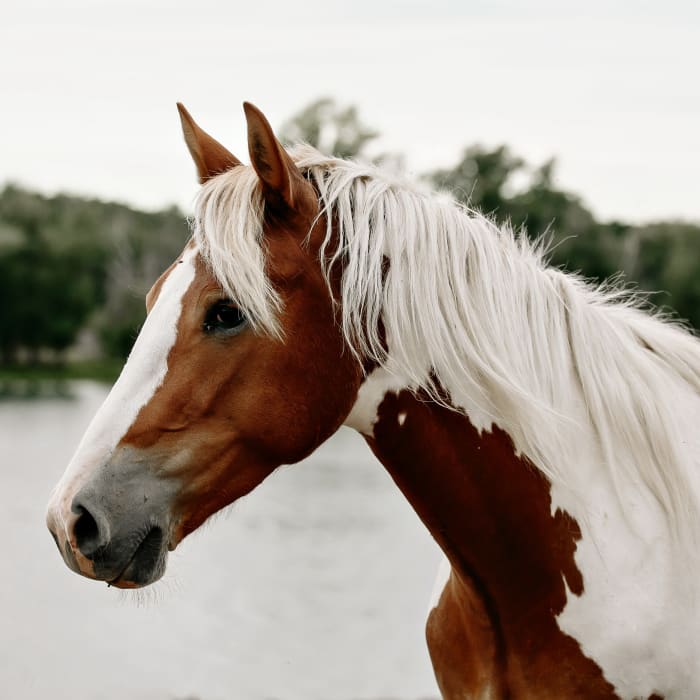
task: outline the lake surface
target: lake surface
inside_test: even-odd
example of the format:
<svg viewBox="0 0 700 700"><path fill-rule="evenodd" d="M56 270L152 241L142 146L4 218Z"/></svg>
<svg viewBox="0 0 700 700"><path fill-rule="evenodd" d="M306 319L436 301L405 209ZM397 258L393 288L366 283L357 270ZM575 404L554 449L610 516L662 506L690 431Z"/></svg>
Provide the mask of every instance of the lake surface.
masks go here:
<svg viewBox="0 0 700 700"><path fill-rule="evenodd" d="M0 582L0 697L24 700L301 700L413 700L438 697L424 639L424 622L440 555L433 540L359 436L345 428L301 464L279 470L257 490L185 540L171 556L165 579L139 594L125 593L74 575L63 564L44 524L44 510L49 494L108 389L92 382L77 382L68 386L69 397L0 401L0 530L4 535Z"/></svg>

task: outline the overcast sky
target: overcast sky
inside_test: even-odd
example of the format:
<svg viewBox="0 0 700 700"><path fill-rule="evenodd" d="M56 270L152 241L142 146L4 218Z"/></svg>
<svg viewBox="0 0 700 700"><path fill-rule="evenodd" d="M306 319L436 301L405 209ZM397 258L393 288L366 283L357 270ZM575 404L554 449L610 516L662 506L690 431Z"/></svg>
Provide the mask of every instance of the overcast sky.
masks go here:
<svg viewBox="0 0 700 700"><path fill-rule="evenodd" d="M202 126L247 161L242 100L254 101L276 126L315 97L328 95L358 106L365 121L382 132L381 149L406 153L408 169L416 173L453 164L467 143L506 144L533 163L557 156L559 185L579 193L598 216L640 221L663 217L700 218L700 4L694 0L569 2L550 0L384 2L380 0L241 2L158 0L4 0L0 33L0 182L13 181L48 192L65 191L124 201L151 209L175 202L188 210L196 188L193 168L181 138L174 102L182 100Z"/></svg>

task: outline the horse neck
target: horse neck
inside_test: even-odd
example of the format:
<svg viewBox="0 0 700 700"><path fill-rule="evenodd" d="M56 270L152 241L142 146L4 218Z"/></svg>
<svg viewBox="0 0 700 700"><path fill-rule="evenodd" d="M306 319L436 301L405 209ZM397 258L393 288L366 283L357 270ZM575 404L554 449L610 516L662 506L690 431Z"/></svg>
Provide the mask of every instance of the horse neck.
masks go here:
<svg viewBox="0 0 700 700"><path fill-rule="evenodd" d="M407 390L388 391L379 404L371 435L364 434L368 443L449 558L454 569L466 580L479 583L498 606L499 615L514 620L528 618L539 605L548 610L562 610L566 601L566 584L572 592L581 592L582 581L573 558L580 532L576 522L561 511L552 512L550 485L541 474L516 453L508 435L498 428L479 432L465 415L430 401Z"/></svg>
<svg viewBox="0 0 700 700"><path fill-rule="evenodd" d="M637 519L633 525L621 509L608 471L600 466L599 445L583 430L563 457L572 461L571 484L553 484L516 450L507 430L487 422L476 410L455 411L407 388L397 376L380 367L367 376L346 424L362 433L373 451L446 554L466 600L479 600L478 605L461 605L483 610L495 648L502 650L501 669L511 681L537 688L541 678L559 678L553 697L580 697L572 690L581 678L596 685L600 693L584 697L612 697L609 682L632 689L630 696L649 697L654 680L664 678L670 687L691 687L684 675L699 647L700 614L689 614L689 600L697 599L697 585L687 599L662 510L644 498L634 503ZM659 633L673 629L673 635L658 648ZM615 628L591 621L615 619ZM651 649L655 649L654 663L647 662ZM556 671L568 667L567 675Z"/></svg>
<svg viewBox="0 0 700 700"><path fill-rule="evenodd" d="M580 528L568 514L552 508L549 483L536 469L516 454L508 434L497 428L479 433L466 416L405 389L386 393L379 403L376 418L366 440L452 563L458 599L439 603L448 606L445 619L455 619L463 609L470 609L461 638L468 640L485 665L491 686L552 693L551 697L578 697L573 690L583 677L600 691L594 697L613 697L598 667L583 655L577 641L561 631L555 618L567 605L567 592L581 595L584 582L574 559ZM566 666L570 671L557 677L556 666ZM460 659L459 663L474 665L472 657Z"/></svg>

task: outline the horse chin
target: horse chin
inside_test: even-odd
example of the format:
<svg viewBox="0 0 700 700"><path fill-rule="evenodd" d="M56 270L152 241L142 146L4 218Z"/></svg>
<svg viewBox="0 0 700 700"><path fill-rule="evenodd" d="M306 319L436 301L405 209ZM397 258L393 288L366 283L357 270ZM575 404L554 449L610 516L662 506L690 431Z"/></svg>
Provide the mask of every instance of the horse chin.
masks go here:
<svg viewBox="0 0 700 700"><path fill-rule="evenodd" d="M141 588L149 585L160 579L165 572L166 568L168 551L162 530L155 526L141 543L124 569L116 578L108 581L108 585L123 589Z"/></svg>

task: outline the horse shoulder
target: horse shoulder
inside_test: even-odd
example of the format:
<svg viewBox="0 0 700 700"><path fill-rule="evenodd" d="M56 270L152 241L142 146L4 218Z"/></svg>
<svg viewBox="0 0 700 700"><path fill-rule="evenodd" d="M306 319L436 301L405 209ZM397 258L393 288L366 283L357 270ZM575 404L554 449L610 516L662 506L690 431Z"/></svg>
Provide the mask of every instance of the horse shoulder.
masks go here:
<svg viewBox="0 0 700 700"><path fill-rule="evenodd" d="M444 700L461 700L465 698L484 700L501 696L503 682L499 646L495 637L494 628L481 595L472 582L464 582L453 570L446 558L440 567L426 624L426 638L437 682Z"/></svg>

